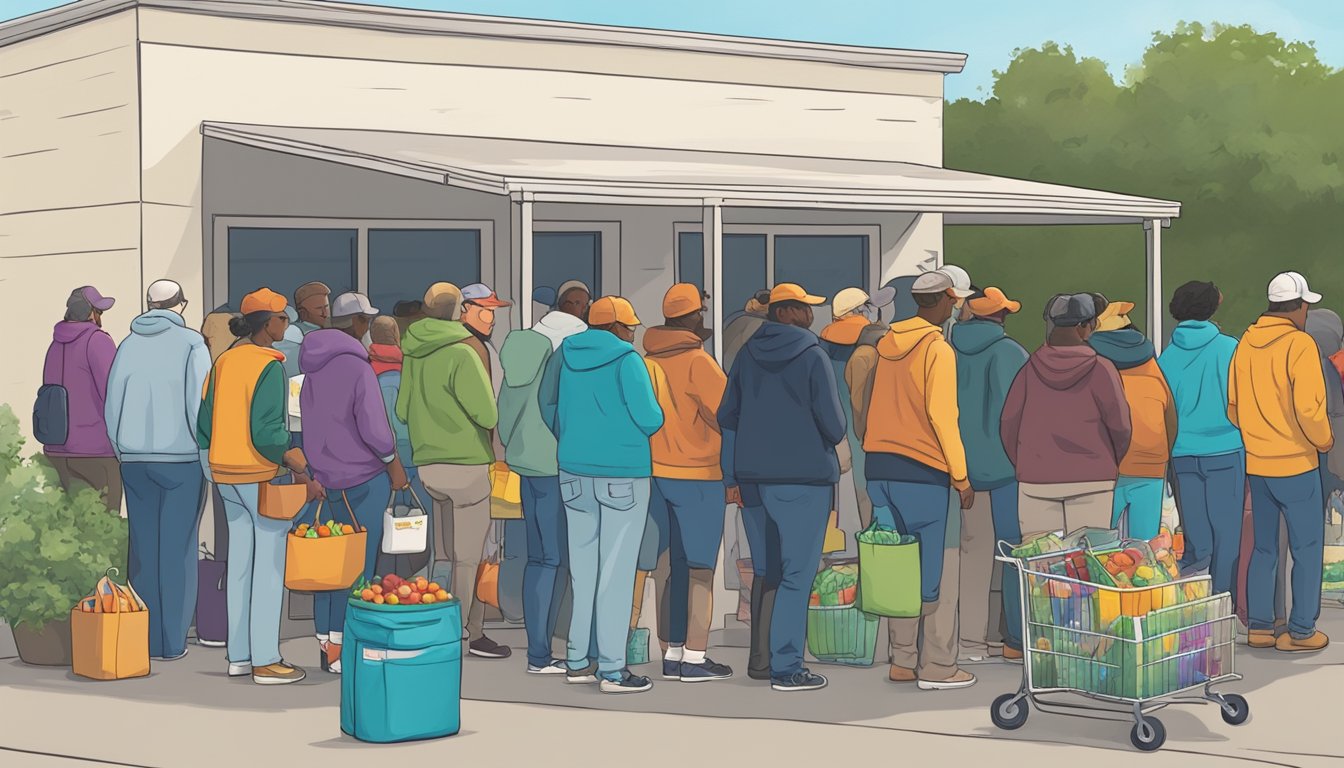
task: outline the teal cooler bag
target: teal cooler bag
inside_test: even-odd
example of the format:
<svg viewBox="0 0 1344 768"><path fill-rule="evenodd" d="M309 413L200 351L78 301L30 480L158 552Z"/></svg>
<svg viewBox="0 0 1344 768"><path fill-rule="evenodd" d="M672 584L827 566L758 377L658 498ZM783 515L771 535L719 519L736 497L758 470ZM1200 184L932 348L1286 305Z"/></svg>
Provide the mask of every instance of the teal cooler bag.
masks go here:
<svg viewBox="0 0 1344 768"><path fill-rule="evenodd" d="M341 731L365 742L385 743L427 739L456 735L460 729L460 710L462 655L462 620L459 602L455 600L428 605L390 606L351 600L347 612L341 660L342 666Z"/></svg>
<svg viewBox="0 0 1344 768"><path fill-rule="evenodd" d="M856 535L859 564L859 582L856 605L863 613L894 618L912 618L920 616L922 607L919 544L913 538L881 526L875 520L870 526Z"/></svg>

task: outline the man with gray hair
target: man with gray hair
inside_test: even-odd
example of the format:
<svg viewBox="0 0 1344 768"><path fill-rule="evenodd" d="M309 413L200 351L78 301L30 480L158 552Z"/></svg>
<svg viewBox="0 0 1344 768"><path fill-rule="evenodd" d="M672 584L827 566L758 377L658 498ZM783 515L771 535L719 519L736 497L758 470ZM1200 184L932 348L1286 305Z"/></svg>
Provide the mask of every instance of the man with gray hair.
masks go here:
<svg viewBox="0 0 1344 768"><path fill-rule="evenodd" d="M149 286L146 299L149 310L131 321L131 333L117 351L111 368L104 411L108 436L117 455L125 488L130 541L128 575L149 608L150 657L169 661L187 654L186 638L194 613L197 594L197 532L204 505L205 480L199 457L195 426L212 360L203 335L187 327L182 315L188 303L179 284L170 280L157 280Z"/></svg>

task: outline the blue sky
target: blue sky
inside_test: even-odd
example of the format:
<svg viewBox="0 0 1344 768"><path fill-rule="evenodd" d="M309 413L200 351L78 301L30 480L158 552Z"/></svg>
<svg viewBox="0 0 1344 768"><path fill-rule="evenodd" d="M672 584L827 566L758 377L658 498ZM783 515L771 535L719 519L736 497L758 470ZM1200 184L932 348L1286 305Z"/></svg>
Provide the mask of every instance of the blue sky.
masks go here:
<svg viewBox="0 0 1344 768"><path fill-rule="evenodd" d="M991 86L993 70L1005 67L1014 48L1036 46L1048 39L1070 44L1081 54L1098 57L1109 64L1114 75L1138 60L1155 30L1169 29L1180 20L1249 23L1261 30L1273 30L1290 39L1315 41L1325 62L1344 67L1344 3L1339 0L1153 0L1020 0L1015 4L992 0L716 0L390 0L378 4L465 12L864 45L956 51L970 54L966 72L947 78L948 98L982 98ZM0 18L19 16L61 4L54 0L2 0Z"/></svg>

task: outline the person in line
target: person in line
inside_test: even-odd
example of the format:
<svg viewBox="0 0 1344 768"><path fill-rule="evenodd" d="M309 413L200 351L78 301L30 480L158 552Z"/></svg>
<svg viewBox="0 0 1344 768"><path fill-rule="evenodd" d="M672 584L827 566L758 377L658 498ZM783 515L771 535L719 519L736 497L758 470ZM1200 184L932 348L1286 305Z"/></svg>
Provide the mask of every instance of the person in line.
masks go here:
<svg viewBox="0 0 1344 768"><path fill-rule="evenodd" d="M108 380L117 345L102 328L102 315L113 307L116 299L103 296L94 286L83 286L72 291L67 300L64 319L56 325L44 360L43 385L60 385L65 391L65 420L67 428L63 443L44 442L44 456L55 470L62 488L70 493L85 484L98 491L110 512L121 514L123 487L119 464L109 438L105 415ZM39 433L38 439L48 439Z"/></svg>
<svg viewBox="0 0 1344 768"><path fill-rule="evenodd" d="M853 534L870 523L872 518L872 503L867 491L862 444L856 433L854 408L846 376L848 364L861 346L872 350L888 329L880 323L881 309L892 304L896 293L895 288L882 288L871 295L859 288L844 288L832 300L833 322L822 330L820 345L832 363L842 407L850 427L841 451L848 454L849 462L841 460L842 476L836 492L837 518L857 509L858 519L837 520L838 527L849 530L845 555L856 556Z"/></svg>
<svg viewBox="0 0 1344 768"><path fill-rule="evenodd" d="M1004 321L1021 310L1020 303L1009 298L1001 289L992 286L971 294L963 306L969 317L955 326L949 340L956 354L960 433L967 453L968 475L975 496L971 507L963 512L960 542L960 620L962 649L973 662L990 656L991 587L998 564L994 561L996 541L1019 542L1022 537L1018 519L1018 488L1014 470L999 438L999 426L1009 387L1029 358L1025 349L1005 332ZM1003 569L1001 598L1005 629L1002 656L1009 661L1022 660L1020 584L1016 569Z"/></svg>
<svg viewBox="0 0 1344 768"><path fill-rule="evenodd" d="M1259 648L1275 647L1284 652L1321 651L1330 639L1315 626L1319 617L1324 538L1324 522L1320 455L1330 451L1334 443L1327 412L1324 375L1317 346L1305 330L1308 308L1322 299L1298 272L1283 272L1274 277L1267 288L1268 308L1240 339L1230 370L1228 420L1239 428L1247 451L1247 471L1251 488L1254 543L1248 573L1249 646ZM1293 563L1291 579L1292 601L1286 633L1274 638L1274 585L1278 552L1280 516L1286 523Z"/></svg>
<svg viewBox="0 0 1344 768"><path fill-rule="evenodd" d="M285 388L281 353L274 350L274 343L283 338L288 323L285 298L265 287L246 295L240 303L241 314L230 323L234 336L251 342L234 346L219 357L211 371L197 419L197 447L208 452L209 478L219 487L229 530L227 585L228 627L227 655L229 677L250 676L255 684L276 685L298 682L307 675L303 669L285 661L280 654L279 639L287 534L291 523L259 516L259 485L277 477L283 466L303 476L309 502L324 496L324 488L311 476L303 450L291 447L285 419Z"/></svg>
<svg viewBox="0 0 1344 768"><path fill-rule="evenodd" d="M368 350L370 365L377 379L388 421L395 439L397 455L406 473L408 485L405 489L393 491L392 503L394 508L419 509L427 514L432 512L431 497L421 481L418 468L413 463L413 450L408 426L396 415L396 403L401 385L403 355L397 321L391 317L380 315L373 319L369 333L372 342ZM405 555L381 554L375 572L405 574L416 573L428 567L428 553Z"/></svg>
<svg viewBox="0 0 1344 768"><path fill-rule="evenodd" d="M427 317L411 325L402 341L403 373L395 415L408 425L413 448L413 463L420 468L420 477L434 504L433 528L436 538L436 562L431 565L432 581L447 584L461 602L469 653L480 658L501 659L510 657L512 650L489 639L483 632L485 604L475 597L475 580L486 537L490 532L490 469L494 461L490 435L498 420L497 404L480 354L466 341L475 337L457 318L462 299L461 290L449 282L431 284L423 300Z"/></svg>
<svg viewBox="0 0 1344 768"><path fill-rule="evenodd" d="M954 312L957 301L970 293L955 288L951 278L937 271L922 274L910 288L919 308L915 318L896 322L877 345L878 361L870 381L857 383L868 394L867 423L862 427L869 492L875 502L891 510L898 530L920 541L921 594L923 605L920 617L888 620L891 657L889 679L894 682L916 682L921 690L957 689L975 684L976 676L958 667L958 631L955 611L945 612L941 622L935 618L942 581L958 579L957 569L943 566L951 493L959 494L961 509L969 508L973 499L958 419L956 358L941 329Z"/></svg>
<svg viewBox="0 0 1344 768"><path fill-rule="evenodd" d="M528 641L527 671L532 674L565 674L565 661L553 659L552 648L566 568L568 547L564 505L561 496L556 439L543 420L538 396L547 363L563 341L588 329L582 318L588 314L588 301L569 304L569 311L555 308L540 318L532 328L510 331L500 351L504 378L499 400L499 435L505 449L505 461L521 480L520 496L527 539L527 561L523 578L523 612Z"/></svg>
<svg viewBox="0 0 1344 768"><path fill-rule="evenodd" d="M1013 382L1004 405L1000 429L1002 444L1015 469L1019 487L1019 524L1024 534L1092 527L1109 528L1114 505L1115 485L1120 463L1131 443L1132 427L1120 377L1113 364L1097 355L1087 341L1095 330L1101 308L1094 294L1057 294L1047 303L1045 317L1051 330L1044 345L1034 352Z"/></svg>
<svg viewBox="0 0 1344 768"><path fill-rule="evenodd" d="M663 427L652 437L653 487L650 518L655 507L668 526L670 561L667 607L667 646L663 658L663 678L687 683L732 678L732 668L708 658L707 653L713 610L714 574L723 534L726 493L721 466L721 432L716 418L726 384L725 374L703 345L713 334L705 325L704 293L693 284L681 283L671 286L662 303L664 325L647 330L643 340L656 396L664 415Z"/></svg>
<svg viewBox="0 0 1344 768"><path fill-rule="evenodd" d="M1222 301L1222 294L1213 282L1189 281L1175 290L1168 310L1177 323L1169 344L1159 357L1159 365L1170 387L1177 412L1177 434L1171 451L1174 490L1186 547L1180 565L1182 573L1210 572L1213 592L1236 592L1236 574L1242 534L1242 513L1245 497L1245 454L1239 429L1228 420L1229 372L1238 341L1222 333L1212 319Z"/></svg>
<svg viewBox="0 0 1344 768"><path fill-rule="evenodd" d="M1344 429L1344 381L1331 358L1338 355L1344 347L1344 324L1338 314L1328 309L1310 309L1305 330L1315 341L1319 350L1326 384L1326 405L1332 433L1338 436ZM1330 451L1321 455L1320 460L1324 498L1328 501L1332 496L1344 489L1344 444L1337 441Z"/></svg>
<svg viewBox="0 0 1344 768"><path fill-rule="evenodd" d="M188 303L180 285L170 280L155 280L147 290L147 311L131 321L131 333L118 349L110 371L105 412L108 434L118 459L125 490L129 533L128 578L148 606L150 629L150 658L169 661L183 658L197 599L197 535L204 504L205 485L195 433L202 392L212 364L203 336L186 326L182 315Z"/></svg>
<svg viewBox="0 0 1344 768"><path fill-rule="evenodd" d="M589 330L566 338L547 363L539 395L543 419L556 438L561 497L566 509L573 605L567 652L567 683L600 682L600 691L613 694L645 692L653 687L648 678L631 674L626 663L628 628L640 541L649 506L652 466L649 438L663 426L664 416L655 397L649 371L633 346L634 329L641 324L630 303L620 296L606 296L592 303L588 315ZM598 656L595 676L588 656L590 635L595 624Z"/></svg>
<svg viewBox="0 0 1344 768"><path fill-rule="evenodd" d="M298 317L298 322L294 324L302 336L317 330L330 327L331 308L330 303L331 289L323 282L313 281L300 286L295 290L293 307Z"/></svg>
<svg viewBox="0 0 1344 768"><path fill-rule="evenodd" d="M1170 456L1178 431L1177 413L1173 396L1156 360L1154 346L1130 321L1129 314L1134 308L1133 302L1115 301L1108 303L1098 318L1098 329L1088 340L1090 346L1102 357L1114 364L1120 376L1130 415L1132 433L1130 445L1119 465L1110 527L1125 532L1128 537L1149 541L1156 537L1160 530L1163 500Z"/></svg>
<svg viewBox="0 0 1344 768"><path fill-rule="evenodd" d="M341 525L354 523L367 532L362 578L372 579L381 543L385 512L393 490L403 491L409 484L386 413L381 391L368 354L361 341L378 312L362 294L350 292L340 295L331 303L330 327L308 333L303 342L300 365L306 381L301 394L301 411L309 416L305 449L316 480L326 489L325 517L320 507L314 525L324 519ZM314 624L322 670L341 674L341 653L348 589L314 593Z"/></svg>
<svg viewBox="0 0 1344 768"><path fill-rule="evenodd" d="M820 557L840 467L834 446L846 439L847 427L831 364L811 330L815 307L826 303L826 298L810 295L798 284L782 283L771 289L767 322L750 338L731 370L718 418L722 430L735 434L731 455L723 458L729 487L737 487L753 558L765 557L759 578L774 594L769 624L769 662L772 690L787 692L825 688L827 679L803 667L808 600ZM752 617L753 631L763 617L758 612Z"/></svg>
<svg viewBox="0 0 1344 768"><path fill-rule="evenodd" d="M740 351L759 328L767 322L767 309L769 301L770 289L763 289L756 292L746 303L743 310L728 318L724 327L724 370L730 371Z"/></svg>
<svg viewBox="0 0 1344 768"><path fill-rule="evenodd" d="M404 337L409 327L425 317L423 302L419 299L398 301L394 306L393 317L398 327L399 337Z"/></svg>

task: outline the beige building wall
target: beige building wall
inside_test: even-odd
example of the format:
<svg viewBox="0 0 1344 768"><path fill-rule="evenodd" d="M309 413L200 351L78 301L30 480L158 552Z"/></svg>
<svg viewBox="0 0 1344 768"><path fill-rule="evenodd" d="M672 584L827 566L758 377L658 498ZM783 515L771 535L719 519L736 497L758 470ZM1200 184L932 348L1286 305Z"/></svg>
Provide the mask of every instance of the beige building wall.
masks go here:
<svg viewBox="0 0 1344 768"><path fill-rule="evenodd" d="M141 305L139 147L135 13L125 12L0 49L0 305L23 315L24 331L6 335L0 378L0 403L8 403L18 414L25 436L30 436L32 404L41 380L41 368L52 326L63 318L65 300L74 287L92 283L119 303L105 318L105 328L119 342Z"/></svg>

